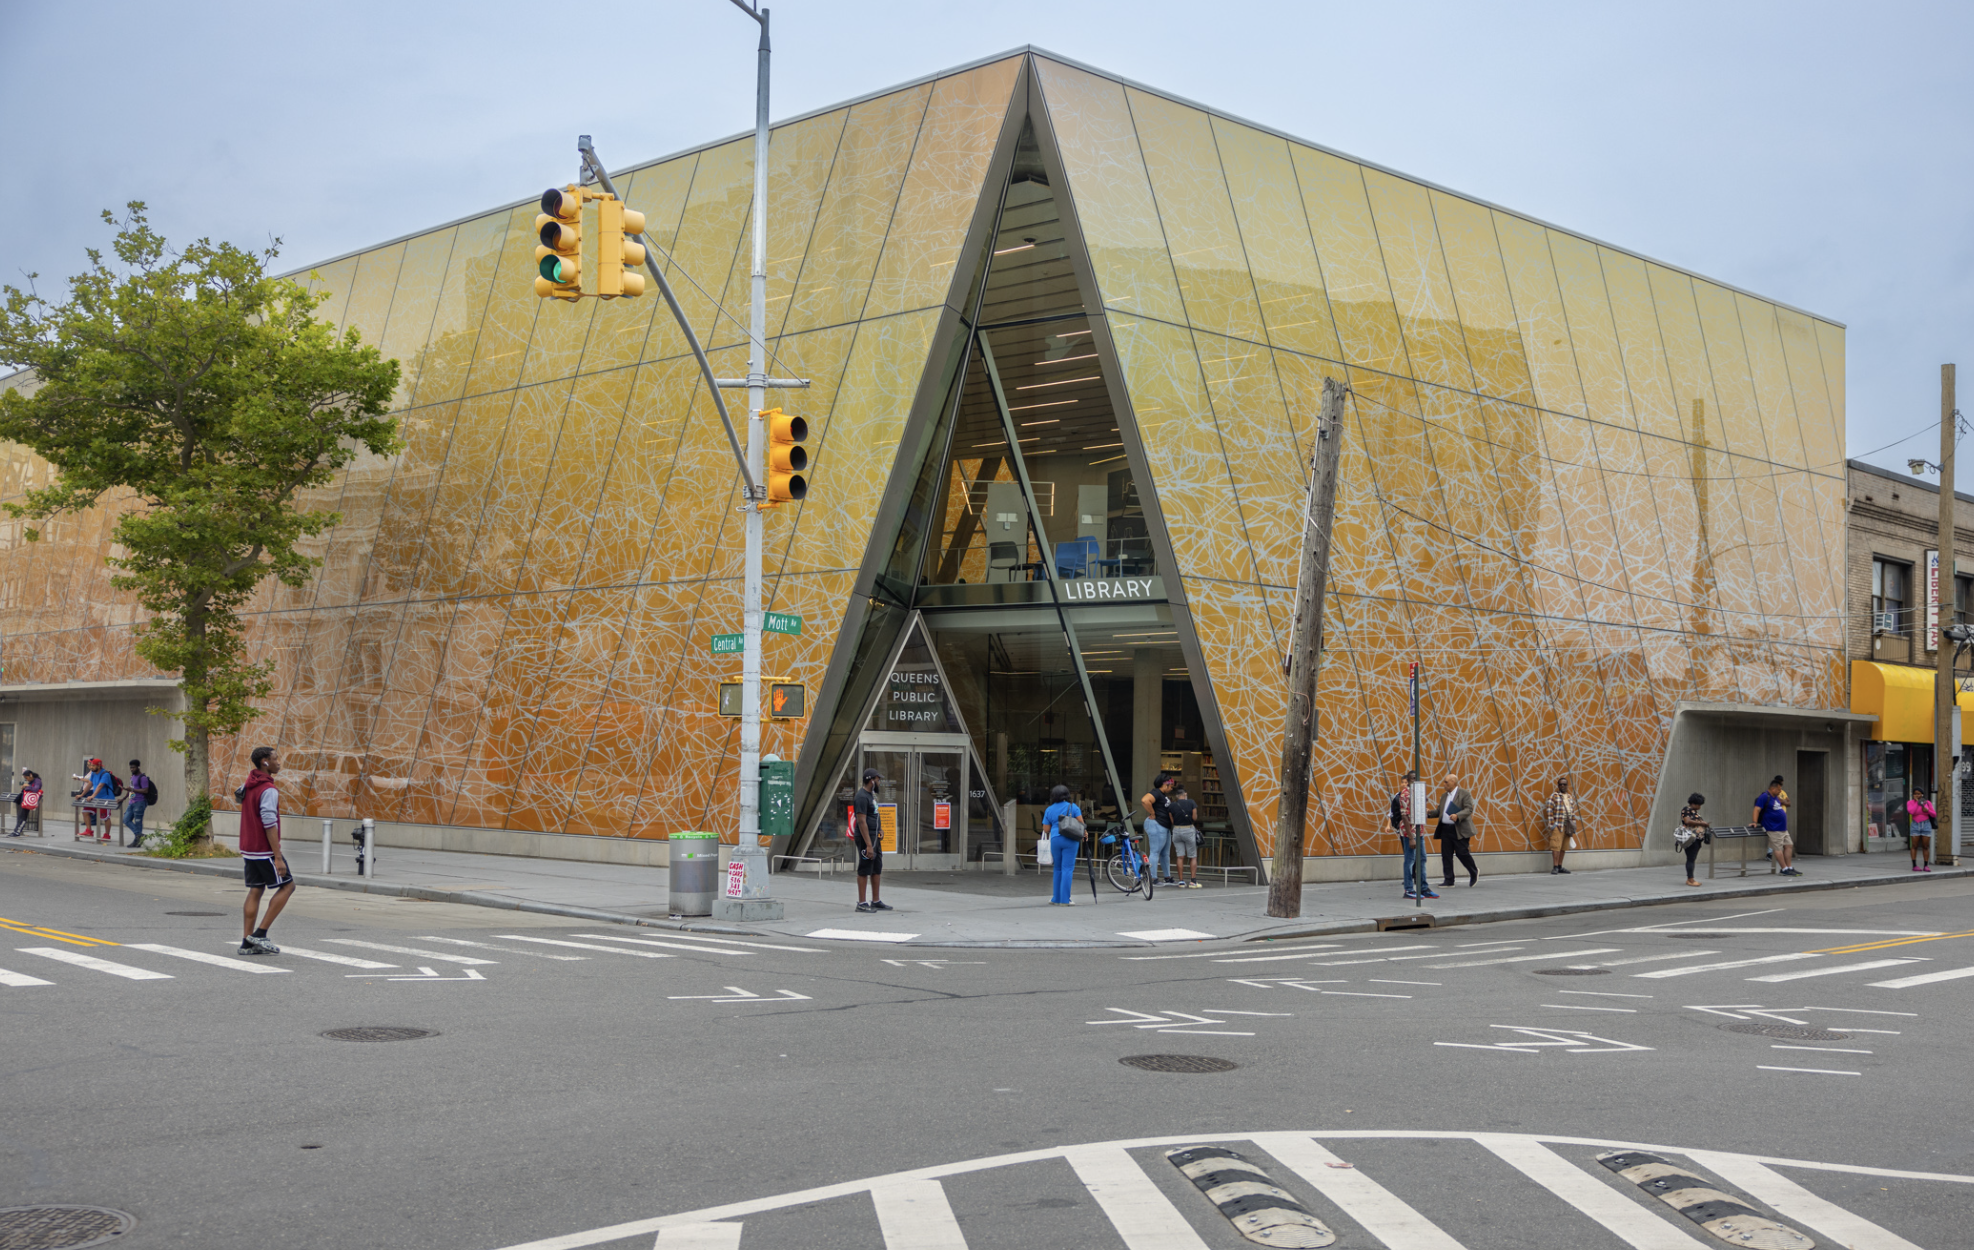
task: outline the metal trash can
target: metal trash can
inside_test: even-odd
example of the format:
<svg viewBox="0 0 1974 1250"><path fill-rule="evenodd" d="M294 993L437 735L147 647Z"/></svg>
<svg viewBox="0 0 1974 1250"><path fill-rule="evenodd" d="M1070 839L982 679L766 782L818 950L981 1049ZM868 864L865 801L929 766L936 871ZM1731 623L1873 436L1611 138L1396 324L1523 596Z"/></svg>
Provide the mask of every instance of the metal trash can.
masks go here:
<svg viewBox="0 0 1974 1250"><path fill-rule="evenodd" d="M669 912L675 916L710 916L719 886L720 841L717 832L673 832L668 839L669 876Z"/></svg>

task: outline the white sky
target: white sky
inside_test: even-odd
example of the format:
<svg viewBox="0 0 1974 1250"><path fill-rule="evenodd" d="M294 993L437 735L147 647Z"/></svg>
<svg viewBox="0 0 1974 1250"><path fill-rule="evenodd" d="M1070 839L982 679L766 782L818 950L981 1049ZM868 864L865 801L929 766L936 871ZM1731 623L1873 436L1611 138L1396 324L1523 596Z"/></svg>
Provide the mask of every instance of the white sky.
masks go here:
<svg viewBox="0 0 1974 1250"><path fill-rule="evenodd" d="M1517 5L1017 0L968 5L866 0L789 0L775 11L777 120L1027 43L1847 323L1850 450L1901 470L1906 455L1937 456L1940 363L1966 364L1960 408L1974 412L1974 4L1705 3ZM574 135L588 131L613 169L729 135L752 125L754 24L723 0L669 0L637 5L351 0L258 3L0 0L0 94L7 123L0 172L0 282L38 271L49 294L108 238L97 211L142 198L168 238L284 239L283 268L297 267L524 197L575 176Z"/></svg>

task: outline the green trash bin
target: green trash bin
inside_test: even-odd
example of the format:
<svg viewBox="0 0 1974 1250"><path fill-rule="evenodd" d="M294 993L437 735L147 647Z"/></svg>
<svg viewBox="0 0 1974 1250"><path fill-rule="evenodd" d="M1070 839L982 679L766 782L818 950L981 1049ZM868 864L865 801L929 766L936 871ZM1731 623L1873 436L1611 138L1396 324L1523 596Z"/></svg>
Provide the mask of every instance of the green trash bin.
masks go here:
<svg viewBox="0 0 1974 1250"><path fill-rule="evenodd" d="M675 916L710 916L719 886L720 841L717 832L673 832L668 839L669 877L669 912Z"/></svg>

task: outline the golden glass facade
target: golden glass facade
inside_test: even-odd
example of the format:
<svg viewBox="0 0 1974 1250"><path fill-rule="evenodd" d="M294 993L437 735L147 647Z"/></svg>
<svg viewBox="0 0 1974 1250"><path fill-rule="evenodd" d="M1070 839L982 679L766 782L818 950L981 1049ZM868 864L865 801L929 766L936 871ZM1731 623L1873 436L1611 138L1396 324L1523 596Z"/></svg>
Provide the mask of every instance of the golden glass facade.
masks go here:
<svg viewBox="0 0 1974 1250"><path fill-rule="evenodd" d="M810 686L811 718L763 724L763 751L804 757L805 813L841 762L821 757L856 636L844 630L906 523L879 506L892 480L920 476L953 366L948 341L987 260L982 218L1024 110L1053 165L1088 316L1144 503L1190 671L1254 852L1271 850L1286 629L1311 436L1323 377L1349 383L1309 854L1393 853L1385 802L1412 754L1407 665L1424 666L1426 766L1461 771L1481 798L1484 851L1536 846L1535 810L1558 774L1577 781L1592 847L1639 846L1679 700L1842 707L1843 327L1063 62L1027 51L776 127L771 148L770 371L814 380L785 404L811 420L811 496L767 515L767 607L804 616L802 636L770 638L763 669ZM343 512L309 587L266 587L252 610L252 642L277 681L250 739L215 748L216 790L261 740L285 747L298 811L409 822L653 838L688 827L733 830L738 723L719 717L709 635L739 629L741 557L737 474L696 365L660 299L547 303L532 294L533 204L499 211L307 270L329 317L403 360L404 453L360 462L309 502ZM103 573L112 505L0 550L0 608L7 681L146 677L129 644L135 609ZM622 174L717 373L743 375L752 147L744 138ZM16 495L48 470L11 448L0 488Z"/></svg>

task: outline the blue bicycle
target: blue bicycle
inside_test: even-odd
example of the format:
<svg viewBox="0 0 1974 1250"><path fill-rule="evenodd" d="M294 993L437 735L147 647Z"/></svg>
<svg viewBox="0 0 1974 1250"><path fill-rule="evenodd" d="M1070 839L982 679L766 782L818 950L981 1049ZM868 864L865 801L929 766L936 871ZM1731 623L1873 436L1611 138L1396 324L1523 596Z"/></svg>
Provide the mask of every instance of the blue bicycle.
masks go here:
<svg viewBox="0 0 1974 1250"><path fill-rule="evenodd" d="M1136 834L1127 823L1112 823L1098 840L1100 844L1115 847L1115 852L1106 859L1105 870L1112 885L1121 893L1130 894L1142 892L1147 901L1153 896L1154 881L1149 862L1139 846Z"/></svg>

